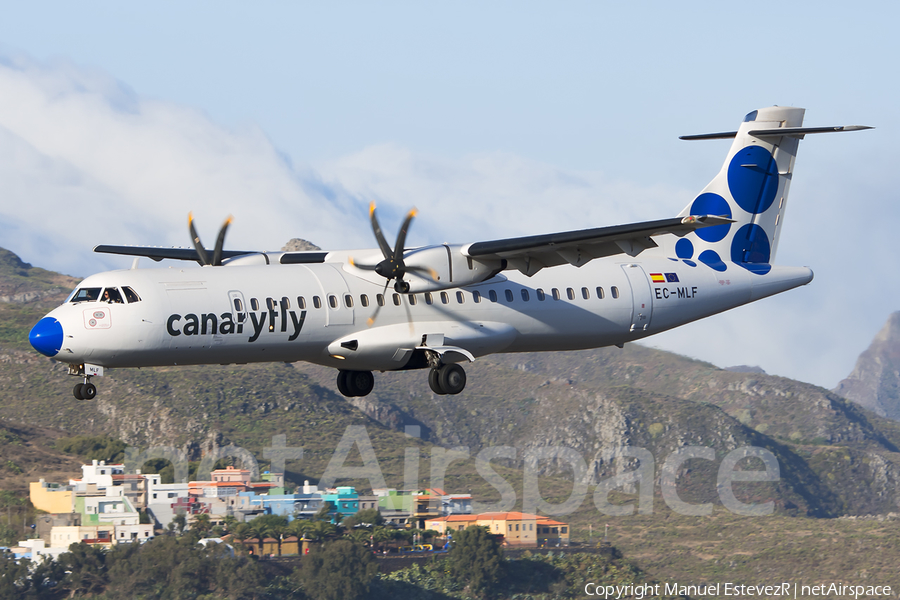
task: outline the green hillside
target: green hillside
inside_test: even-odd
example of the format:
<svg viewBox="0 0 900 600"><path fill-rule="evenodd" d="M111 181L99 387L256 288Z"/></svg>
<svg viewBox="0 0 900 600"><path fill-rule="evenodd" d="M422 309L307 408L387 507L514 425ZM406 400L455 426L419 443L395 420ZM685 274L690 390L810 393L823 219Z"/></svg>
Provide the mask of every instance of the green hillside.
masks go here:
<svg viewBox="0 0 900 600"><path fill-rule="evenodd" d="M516 493L518 509L522 507L524 468L530 453L552 446L572 448L587 468L575 479L566 461L528 461L540 474L539 489L545 501L560 503L574 490L585 496L575 513L558 517L571 523L573 540L595 542L603 525L610 523L612 541L657 580L682 574L704 581L727 576L752 584L758 576L790 578L797 574L825 577L864 572L881 583L900 583L886 565L900 562L896 520L834 519L841 516L886 515L900 507L900 424L886 420L816 386L764 374L726 372L711 365L636 345L572 353L529 354L487 357L467 367L469 386L458 396L436 396L429 390L424 372L376 373L376 390L367 398L345 399L335 392L334 371L308 364L272 364L115 370L101 380L95 401L75 401L64 366L34 352L27 344L27 329L66 295L76 280L24 265L9 253L0 254L0 390L7 401L0 404L0 438L3 455L27 475L56 460L55 474L65 470L64 458L22 453L16 443L39 429L41 437L108 434L136 447L175 446L196 461L212 449L233 445L248 449L265 469L264 451L275 435L285 435L287 446L304 448L303 458L286 463L289 482L318 481L348 427L364 426L388 486L403 487L405 449L418 456L420 485L430 485L431 457L445 448L465 447L467 458L449 464L445 489L471 493L484 502L500 501L500 492L477 472L474 456L493 445L515 447L515 458L491 464ZM591 502L596 485L617 472L602 451L625 446L645 447L655 459L653 514L607 518ZM722 508L716 484L717 467L728 452L742 446L761 446L778 457L780 481L734 484L741 502L774 502L775 514L769 517L740 517ZM715 460L689 460L679 469L677 492L684 502L716 504L711 517L688 517L671 512L660 494L659 481L665 459L684 446L713 447ZM14 479L0 465L1 487L23 489L22 473ZM610 495L619 504L637 503L636 489L626 489ZM405 426L420 426L422 440L404 435ZM356 447L345 464L363 466ZM346 481L367 490L370 482L356 478Z"/></svg>

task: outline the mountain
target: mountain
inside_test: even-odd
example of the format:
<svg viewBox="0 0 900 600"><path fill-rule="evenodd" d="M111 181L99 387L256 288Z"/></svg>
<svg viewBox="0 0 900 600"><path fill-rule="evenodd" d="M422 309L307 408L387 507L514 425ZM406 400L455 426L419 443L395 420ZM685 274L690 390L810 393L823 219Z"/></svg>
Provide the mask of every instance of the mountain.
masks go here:
<svg viewBox="0 0 900 600"><path fill-rule="evenodd" d="M186 367L114 370L101 380L96 400L76 402L64 366L32 351L27 344L27 329L77 281L29 266L7 252L0 267L0 290L15 289L18 302L0 300L0 392L8 401L0 404L0 419L9 424L56 428L67 435L107 434L136 446L176 446L195 461L212 449L235 445L245 448L265 464L263 453L274 435L285 434L288 447L304 447L303 460L289 462L287 477L296 483L319 479L348 427L364 425L389 486L402 486L406 448L418 448L423 483L428 481L428 458L441 448L463 447L469 458L452 463L445 487L472 491L494 501L498 492L475 473L474 457L487 447L508 446L513 457L501 462L508 480L520 491L525 464L547 478L551 489L566 497L566 481L593 486L617 472L603 451L630 446L644 447L654 456L657 483L666 458L685 446L712 447L715 461L695 459L683 464L678 491L689 502L719 502L716 485L718 463L733 449L750 445L764 448L776 456L782 473L778 482L735 485L741 499L772 498L780 515L829 517L889 513L900 505L900 425L816 386L754 372L730 372L702 362L638 345L577 352L487 356L468 366L469 384L458 396L434 396L423 372L376 373L376 390L366 398L346 399L335 393L335 370L302 363ZM535 453L548 446L568 448L579 457L574 467L564 459L538 460ZM419 426L421 440L403 435L409 425ZM361 465L356 449L347 464Z"/></svg>
<svg viewBox="0 0 900 600"><path fill-rule="evenodd" d="M869 347L859 357L853 370L849 376L838 384L834 392L868 409L881 416L900 421L900 312L894 312L873 340Z"/></svg>

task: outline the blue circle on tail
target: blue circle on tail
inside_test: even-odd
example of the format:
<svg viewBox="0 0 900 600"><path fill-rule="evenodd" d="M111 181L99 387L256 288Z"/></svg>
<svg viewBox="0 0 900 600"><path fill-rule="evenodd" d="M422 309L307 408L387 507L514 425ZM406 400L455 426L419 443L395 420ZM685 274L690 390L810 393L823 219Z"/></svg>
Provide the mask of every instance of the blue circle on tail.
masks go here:
<svg viewBox="0 0 900 600"><path fill-rule="evenodd" d="M757 146L749 146L742 149L734 156L729 165L727 173L728 186L732 196L740 207L747 212L753 214L759 214L765 212L772 204L777 194L779 179L777 164L770 152L764 148Z"/></svg>
<svg viewBox="0 0 900 600"><path fill-rule="evenodd" d="M771 245L765 230L760 226L752 223L743 225L736 233L732 241L731 254L731 261L743 265L767 265L771 258Z"/></svg>
<svg viewBox="0 0 900 600"><path fill-rule="evenodd" d="M696 198L692 204L690 211L691 215L701 216L706 215L725 216L731 219L732 213L731 208L727 201L720 195L712 193L703 193ZM718 242L725 238L729 231L731 223L696 229L695 234L702 239L708 242Z"/></svg>
<svg viewBox="0 0 900 600"><path fill-rule="evenodd" d="M676 257L683 259L688 259L692 257L694 250L693 245L691 241L685 238L681 238L676 242L675 247Z"/></svg>
<svg viewBox="0 0 900 600"><path fill-rule="evenodd" d="M698 260L715 270L721 272L725 271L727 267L716 252L712 250L705 250L699 255Z"/></svg>

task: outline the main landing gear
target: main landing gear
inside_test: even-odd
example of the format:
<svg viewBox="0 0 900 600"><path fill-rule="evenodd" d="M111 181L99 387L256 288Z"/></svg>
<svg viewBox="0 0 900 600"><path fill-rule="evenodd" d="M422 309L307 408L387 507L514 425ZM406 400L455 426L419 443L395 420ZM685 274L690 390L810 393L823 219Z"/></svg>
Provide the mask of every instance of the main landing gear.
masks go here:
<svg viewBox="0 0 900 600"><path fill-rule="evenodd" d="M341 394L347 397L356 397L368 395L374 387L374 377L371 371L350 371L340 370L337 377L337 387Z"/></svg>
<svg viewBox="0 0 900 600"><path fill-rule="evenodd" d="M462 392L466 384L466 375L464 370L459 364L446 364L439 367L431 369L429 373L429 384L432 390L439 395L454 395Z"/></svg>
<svg viewBox="0 0 900 600"><path fill-rule="evenodd" d="M430 369L428 379L429 385L433 392L439 395L455 395L463 391L467 381L464 369L459 364L445 364ZM361 371L339 370L337 378L337 386L340 393L346 397L359 397L368 395L374 389L374 377L371 371ZM76 398L78 393L76 385Z"/></svg>

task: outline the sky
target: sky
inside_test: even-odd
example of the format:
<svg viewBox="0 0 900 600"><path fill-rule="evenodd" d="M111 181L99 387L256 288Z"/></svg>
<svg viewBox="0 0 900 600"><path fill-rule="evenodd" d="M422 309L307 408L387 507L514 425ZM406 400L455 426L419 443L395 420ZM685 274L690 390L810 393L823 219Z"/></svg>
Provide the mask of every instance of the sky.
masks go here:
<svg viewBox="0 0 900 600"><path fill-rule="evenodd" d="M79 276L130 265L130 259L91 253L97 243L188 246L187 213L193 211L201 236L210 246L223 219L235 215L226 246L236 249L275 250L296 236L333 249L373 247L365 208L374 199L385 230L395 230L406 209L419 207L409 244L459 243L672 217L721 169L728 141L684 142L678 135L733 130L750 110L775 104L806 107L806 125L871 125L874 131L812 136L801 142L776 263L812 267L817 277L808 286L648 339L646 344L725 366L744 364L830 388L846 376L891 312L900 309L897 246L898 206L896 76L900 45L892 29L900 16L897 3L717 3L495 2L416 3L62 2L24 3L0 1L0 244L35 265Z"/></svg>

